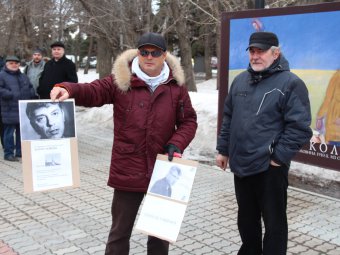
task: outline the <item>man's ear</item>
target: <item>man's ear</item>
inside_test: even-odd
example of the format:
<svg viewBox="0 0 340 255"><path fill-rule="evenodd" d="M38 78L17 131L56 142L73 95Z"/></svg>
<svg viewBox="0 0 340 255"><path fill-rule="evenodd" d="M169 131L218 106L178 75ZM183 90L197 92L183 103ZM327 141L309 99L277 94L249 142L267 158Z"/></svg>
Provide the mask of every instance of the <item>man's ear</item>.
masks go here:
<svg viewBox="0 0 340 255"><path fill-rule="evenodd" d="M275 49L273 53L275 61L280 55L280 49Z"/></svg>

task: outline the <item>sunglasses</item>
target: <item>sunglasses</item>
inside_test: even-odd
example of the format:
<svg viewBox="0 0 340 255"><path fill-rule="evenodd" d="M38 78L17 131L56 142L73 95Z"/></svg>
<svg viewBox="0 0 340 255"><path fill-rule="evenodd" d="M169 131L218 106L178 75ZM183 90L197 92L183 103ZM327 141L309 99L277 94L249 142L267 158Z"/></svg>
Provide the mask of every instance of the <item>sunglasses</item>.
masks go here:
<svg viewBox="0 0 340 255"><path fill-rule="evenodd" d="M161 50L150 51L146 50L141 50L139 51L141 56L143 57L147 57L151 54L152 57L156 58L161 56L164 52Z"/></svg>

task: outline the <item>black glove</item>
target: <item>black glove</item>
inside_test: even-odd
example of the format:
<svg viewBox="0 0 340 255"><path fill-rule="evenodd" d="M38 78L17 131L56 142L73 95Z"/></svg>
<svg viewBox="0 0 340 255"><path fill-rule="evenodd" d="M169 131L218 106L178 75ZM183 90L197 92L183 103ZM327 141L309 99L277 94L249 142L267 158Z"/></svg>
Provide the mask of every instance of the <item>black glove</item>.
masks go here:
<svg viewBox="0 0 340 255"><path fill-rule="evenodd" d="M173 144L169 144L165 146L165 152L168 153L168 160L171 161L172 161L174 154L174 152L181 153L181 150L174 145Z"/></svg>

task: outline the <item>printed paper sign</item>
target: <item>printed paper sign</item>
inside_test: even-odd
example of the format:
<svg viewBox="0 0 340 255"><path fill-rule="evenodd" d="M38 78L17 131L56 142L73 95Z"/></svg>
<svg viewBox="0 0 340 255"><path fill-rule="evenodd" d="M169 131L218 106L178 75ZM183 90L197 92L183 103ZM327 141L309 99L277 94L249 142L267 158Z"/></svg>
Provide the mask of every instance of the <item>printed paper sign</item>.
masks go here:
<svg viewBox="0 0 340 255"><path fill-rule="evenodd" d="M38 191L63 187L72 186L73 182L72 177L71 152L70 151L70 141L67 139L62 139L60 140L56 140L34 141L31 142L32 164L33 191Z"/></svg>
<svg viewBox="0 0 340 255"><path fill-rule="evenodd" d="M19 107L23 169L24 189L25 193L55 189L67 187L78 187L80 183L79 173L78 150L75 126L75 101L72 99L61 102L54 102L50 100L19 100Z"/></svg>
<svg viewBox="0 0 340 255"><path fill-rule="evenodd" d="M175 158L170 163L167 156L162 155L158 155L145 199L135 228L140 231L149 235L155 236L161 239L171 242L175 242L179 233L189 199L197 168L198 163L193 161Z"/></svg>

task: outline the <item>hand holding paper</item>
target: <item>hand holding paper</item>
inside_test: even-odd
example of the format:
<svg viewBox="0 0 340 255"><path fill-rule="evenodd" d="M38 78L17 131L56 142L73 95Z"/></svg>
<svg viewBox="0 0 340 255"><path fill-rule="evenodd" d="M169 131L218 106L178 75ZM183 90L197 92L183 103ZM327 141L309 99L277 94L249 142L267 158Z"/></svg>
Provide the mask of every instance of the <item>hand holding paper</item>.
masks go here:
<svg viewBox="0 0 340 255"><path fill-rule="evenodd" d="M171 161L172 161L174 156L177 157L181 158L181 150L176 146L172 144L169 144L165 146L165 152L166 152L168 156L168 160Z"/></svg>

